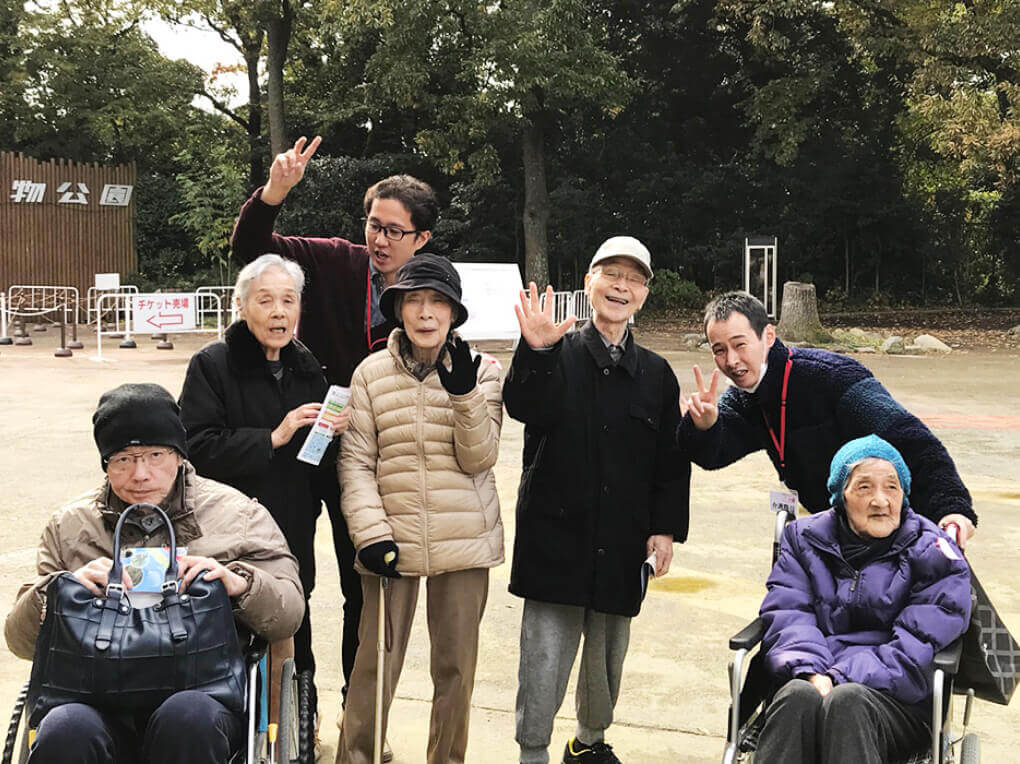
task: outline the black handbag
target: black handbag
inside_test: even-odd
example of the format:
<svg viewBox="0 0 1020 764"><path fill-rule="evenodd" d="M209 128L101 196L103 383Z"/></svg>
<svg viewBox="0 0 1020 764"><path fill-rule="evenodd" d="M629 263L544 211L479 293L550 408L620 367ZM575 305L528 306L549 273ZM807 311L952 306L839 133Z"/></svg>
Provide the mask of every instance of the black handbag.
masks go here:
<svg viewBox="0 0 1020 764"><path fill-rule="evenodd" d="M120 516L114 534L113 566L109 574L105 598L94 597L71 573L60 573L47 587L46 612L36 643L27 699L30 726L35 728L50 709L66 703L84 703L112 713L151 713L171 695L182 690L200 690L235 712L244 712L244 665L230 600L221 581L204 581L200 573L189 585L185 594L178 591L176 547L173 525L161 508L146 503L129 506ZM120 539L122 527L129 514L141 508L155 512L168 528L170 560L162 587L161 600L151 607L133 608L123 592Z"/></svg>
<svg viewBox="0 0 1020 764"><path fill-rule="evenodd" d="M954 682L954 690L961 693L973 688L976 697L1007 706L1016 687L1020 673L1020 646L1006 628L972 569L971 574L971 590L972 612L969 626L963 637L963 645L959 669Z"/></svg>

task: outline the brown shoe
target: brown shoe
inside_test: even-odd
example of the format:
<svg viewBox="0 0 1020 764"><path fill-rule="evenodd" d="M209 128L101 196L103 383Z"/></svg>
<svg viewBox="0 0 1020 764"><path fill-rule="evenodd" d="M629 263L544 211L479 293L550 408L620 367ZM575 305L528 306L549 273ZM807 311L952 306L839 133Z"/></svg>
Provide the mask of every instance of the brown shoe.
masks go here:
<svg viewBox="0 0 1020 764"><path fill-rule="evenodd" d="M381 761L385 764L392 761L394 757L393 752L388 742L388 739L384 739L383 749L381 759Z"/></svg>

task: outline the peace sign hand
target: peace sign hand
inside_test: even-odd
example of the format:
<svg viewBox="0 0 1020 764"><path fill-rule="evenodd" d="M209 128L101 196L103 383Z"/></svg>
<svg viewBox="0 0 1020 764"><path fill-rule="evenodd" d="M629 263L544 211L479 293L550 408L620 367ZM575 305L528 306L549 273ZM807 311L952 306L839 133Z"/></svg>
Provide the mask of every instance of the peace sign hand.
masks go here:
<svg viewBox="0 0 1020 764"><path fill-rule="evenodd" d="M710 384L706 387L699 365L693 367L697 391L690 396L686 403L687 411L697 429L703 431L710 429L716 423L718 416L718 409L717 404L718 396L717 392L719 372L716 368L712 373Z"/></svg>
<svg viewBox="0 0 1020 764"><path fill-rule="evenodd" d="M302 179L306 165L316 151L321 142L321 136L317 136L305 147L307 140L303 135L297 140L292 148L287 151L276 156L270 168L269 179L263 190L261 197L262 201L268 204L277 205L281 203L292 188Z"/></svg>
<svg viewBox="0 0 1020 764"><path fill-rule="evenodd" d="M545 293L545 303L542 307L535 282L530 282L528 292L520 290L520 306L514 306L523 338L531 348L551 347L557 343L576 322L576 317L570 316L558 325L553 322L553 286L547 286Z"/></svg>

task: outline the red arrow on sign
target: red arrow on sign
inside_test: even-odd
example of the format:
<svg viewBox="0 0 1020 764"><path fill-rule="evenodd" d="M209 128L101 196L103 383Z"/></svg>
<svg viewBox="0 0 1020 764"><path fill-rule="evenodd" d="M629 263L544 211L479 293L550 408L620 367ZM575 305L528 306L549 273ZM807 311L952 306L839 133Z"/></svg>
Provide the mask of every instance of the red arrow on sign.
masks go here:
<svg viewBox="0 0 1020 764"><path fill-rule="evenodd" d="M147 322L154 327L162 329L168 326L183 325L184 321L183 314L177 313L159 313L158 316L151 316L147 318ZM167 319L159 322L153 320L154 318Z"/></svg>

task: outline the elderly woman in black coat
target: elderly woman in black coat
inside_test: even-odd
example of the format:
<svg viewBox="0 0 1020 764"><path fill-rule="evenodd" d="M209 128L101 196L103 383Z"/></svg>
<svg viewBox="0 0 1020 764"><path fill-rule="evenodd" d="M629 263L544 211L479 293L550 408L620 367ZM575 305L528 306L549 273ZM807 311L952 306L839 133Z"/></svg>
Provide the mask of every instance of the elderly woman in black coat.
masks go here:
<svg viewBox="0 0 1020 764"><path fill-rule="evenodd" d="M316 520L321 510L322 483L327 471L335 469L336 440L317 467L295 459L311 426L315 420L328 387L319 362L294 335L300 313L304 273L299 265L274 254L264 254L240 271L234 293L241 318L226 329L224 341L211 343L196 353L190 361L179 402L191 461L201 475L229 484L262 503L276 520L300 565L300 577L307 603L315 578L314 535ZM315 671L308 610L293 642L297 671ZM346 408L334 425L335 435L347 429L348 413Z"/></svg>

